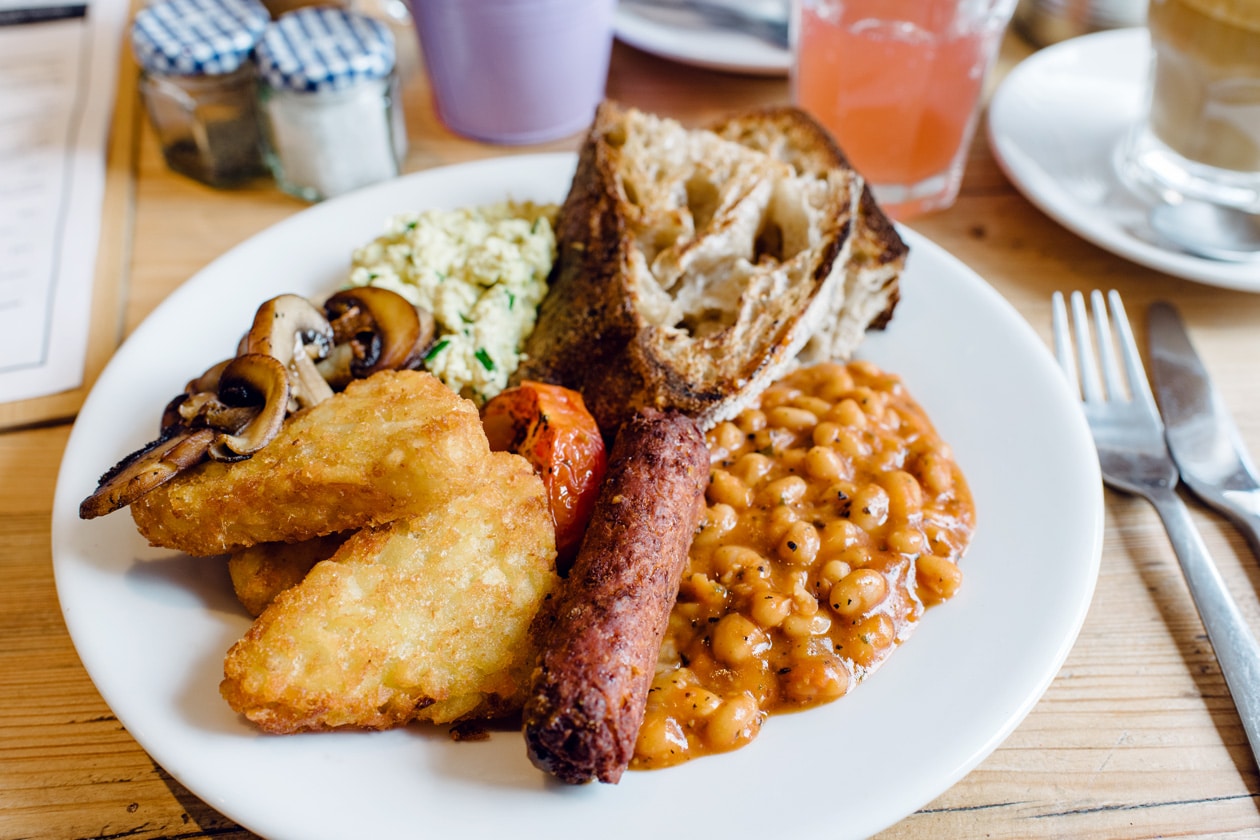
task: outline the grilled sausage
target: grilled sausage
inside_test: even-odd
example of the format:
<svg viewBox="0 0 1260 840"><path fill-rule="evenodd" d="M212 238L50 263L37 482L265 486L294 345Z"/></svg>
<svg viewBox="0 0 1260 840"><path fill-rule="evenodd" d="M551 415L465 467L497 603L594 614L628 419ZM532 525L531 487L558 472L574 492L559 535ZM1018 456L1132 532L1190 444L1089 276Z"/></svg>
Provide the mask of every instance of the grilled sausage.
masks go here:
<svg viewBox="0 0 1260 840"><path fill-rule="evenodd" d="M704 509L704 493L709 471L709 455L699 427L689 417L644 409L621 426L610 455L608 471L575 564L553 605L543 611L536 627L541 651L524 714L524 729L530 760L566 783L617 782L631 759L659 652L695 528Z"/></svg>

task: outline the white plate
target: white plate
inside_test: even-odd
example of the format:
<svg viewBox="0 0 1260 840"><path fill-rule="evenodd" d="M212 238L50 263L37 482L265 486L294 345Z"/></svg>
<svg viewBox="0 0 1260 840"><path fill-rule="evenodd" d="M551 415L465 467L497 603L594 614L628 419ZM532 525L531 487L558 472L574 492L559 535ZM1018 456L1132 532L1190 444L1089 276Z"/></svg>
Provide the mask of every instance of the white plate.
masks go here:
<svg viewBox="0 0 1260 840"><path fill-rule="evenodd" d="M791 51L749 35L708 25L689 13L667 11L659 17L625 4L619 4L615 18L615 32L620 40L643 51L679 62L704 68L759 76L786 76L791 64Z"/></svg>
<svg viewBox="0 0 1260 840"><path fill-rule="evenodd" d="M1115 171L1114 157L1118 146L1141 113L1148 68L1149 41L1145 28L1129 28L1081 36L1040 50L1016 66L1001 83L991 102L988 122L991 147L998 162L1011 181L1038 208L1081 237L1133 262L1182 278L1231 289L1260 292L1260 272L1255 265L1220 262L1196 257L1162 245L1145 219L1150 205L1127 189Z"/></svg>
<svg viewBox="0 0 1260 840"><path fill-rule="evenodd" d="M344 732L280 737L261 735L229 709L218 694L224 652L249 627L220 560L195 559L145 545L125 512L84 523L76 510L103 470L154 434L162 407L187 379L230 352L259 302L282 291L324 296L343 278L351 249L379 233L386 217L403 210L488 203L508 197L561 200L575 164L572 154L497 159L412 175L317 205L240 245L196 275L164 301L117 352L84 405L65 452L55 500L52 538L55 575L65 620L85 667L119 720L163 768L218 811L270 838L425 837L643 838L647 826L669 826L671 834L742 838L781 837L785 802L807 803L786 822L801 836L862 837L894 823L946 790L994 749L1026 715L1054 677L1077 634L1092 595L1101 550L1102 496L1098 470L1084 422L1049 354L1013 309L975 274L935 245L907 230L912 254L896 316L887 332L871 336L862 355L903 376L954 448L973 489L980 523L959 596L927 614L916 634L867 682L831 706L771 719L748 748L659 772L629 772L618 786L568 788L550 783L528 763L519 733L497 733L487 742L453 743L442 730L419 726L381 733Z"/></svg>

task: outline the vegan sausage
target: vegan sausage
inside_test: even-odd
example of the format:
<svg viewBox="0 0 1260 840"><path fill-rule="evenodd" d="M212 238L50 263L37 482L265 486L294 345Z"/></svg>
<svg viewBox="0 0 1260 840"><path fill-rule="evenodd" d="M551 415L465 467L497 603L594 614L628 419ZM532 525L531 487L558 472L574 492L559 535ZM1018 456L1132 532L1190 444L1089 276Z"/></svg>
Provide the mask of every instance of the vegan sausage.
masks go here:
<svg viewBox="0 0 1260 840"><path fill-rule="evenodd" d="M566 783L617 782L632 757L660 647L695 530L704 509L704 494L709 472L709 453L697 423L684 415L643 409L620 427L610 455L608 471L574 566L554 602L542 611L535 628L541 651L524 712L524 729L530 760Z"/></svg>

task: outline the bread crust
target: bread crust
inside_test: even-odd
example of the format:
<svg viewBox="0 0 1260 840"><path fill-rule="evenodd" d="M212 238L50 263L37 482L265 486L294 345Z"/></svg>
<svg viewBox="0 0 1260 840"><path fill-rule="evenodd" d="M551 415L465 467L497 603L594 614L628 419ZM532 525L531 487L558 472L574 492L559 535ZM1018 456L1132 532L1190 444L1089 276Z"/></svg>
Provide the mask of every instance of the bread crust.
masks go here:
<svg viewBox="0 0 1260 840"><path fill-rule="evenodd" d="M534 626L541 651L524 712L524 732L531 762L565 782L578 785L595 779L616 784L631 759L659 651L694 531L703 511L709 454L697 425L687 417L647 409L625 422L613 446L607 475L575 564L553 604L543 608Z"/></svg>
<svg viewBox="0 0 1260 840"><path fill-rule="evenodd" d="M733 117L702 133L607 102L602 104L580 153L577 170L557 223L558 256L548 292L514 380L537 379L578 390L607 438L639 407L682 411L706 429L734 415L770 382L787 371L808 343L816 345L813 355L846 358L869 322L890 318L906 247L837 146L809 116L795 108L764 109ZM800 217L809 241L787 251L780 217ZM876 291L879 302L854 308L841 340L839 324L847 302L857 302L854 290ZM722 214L706 215L703 198L693 200L693 186L715 189ZM717 319L697 326L689 319L707 317L715 305L705 295L721 297ZM730 180L706 185L724 174Z"/></svg>

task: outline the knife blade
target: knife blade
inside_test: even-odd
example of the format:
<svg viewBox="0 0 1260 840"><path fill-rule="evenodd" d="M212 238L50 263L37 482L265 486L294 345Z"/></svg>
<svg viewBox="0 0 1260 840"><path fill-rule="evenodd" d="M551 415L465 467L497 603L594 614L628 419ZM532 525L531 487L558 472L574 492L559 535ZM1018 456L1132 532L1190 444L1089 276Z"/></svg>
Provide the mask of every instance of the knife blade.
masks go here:
<svg viewBox="0 0 1260 840"><path fill-rule="evenodd" d="M1254 552L1260 557L1260 483L1236 425L1191 342L1177 310L1167 302L1156 302L1148 310L1151 378L1164 421L1166 439L1183 481L1196 496L1231 519L1247 538Z"/></svg>

